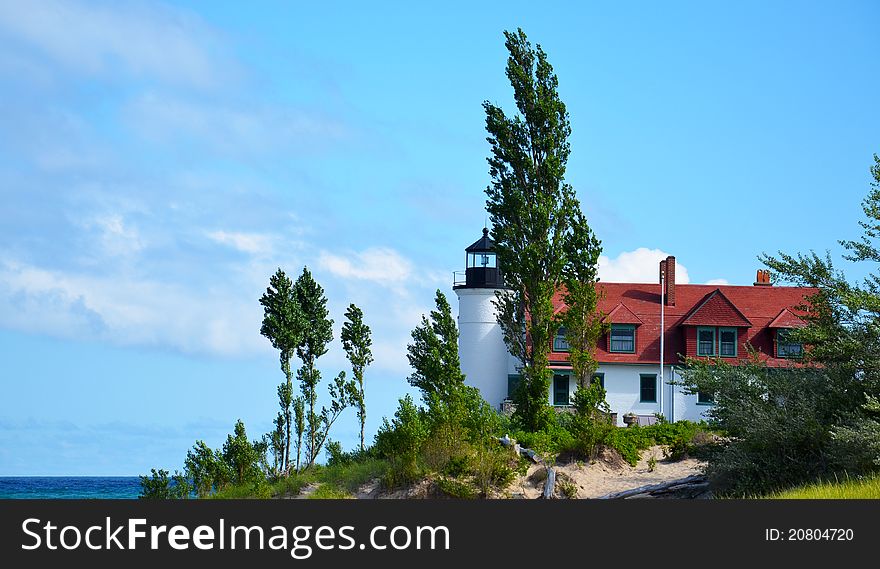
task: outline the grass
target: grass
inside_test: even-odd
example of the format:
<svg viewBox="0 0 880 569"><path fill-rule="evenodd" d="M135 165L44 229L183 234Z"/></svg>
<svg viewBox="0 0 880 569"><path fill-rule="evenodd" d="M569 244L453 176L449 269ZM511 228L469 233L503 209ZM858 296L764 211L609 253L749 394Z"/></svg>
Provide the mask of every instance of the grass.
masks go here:
<svg viewBox="0 0 880 569"><path fill-rule="evenodd" d="M813 484L769 495L764 498L771 499L875 499L880 498L880 475L875 475L870 477L838 480Z"/></svg>
<svg viewBox="0 0 880 569"><path fill-rule="evenodd" d="M266 499L299 494L305 486L315 483L319 485L315 492L308 497L315 499L332 499L351 498L363 484L373 479L383 477L388 468L387 460L371 459L331 466L317 465L307 471L274 481L265 483L229 486L208 496L212 499Z"/></svg>

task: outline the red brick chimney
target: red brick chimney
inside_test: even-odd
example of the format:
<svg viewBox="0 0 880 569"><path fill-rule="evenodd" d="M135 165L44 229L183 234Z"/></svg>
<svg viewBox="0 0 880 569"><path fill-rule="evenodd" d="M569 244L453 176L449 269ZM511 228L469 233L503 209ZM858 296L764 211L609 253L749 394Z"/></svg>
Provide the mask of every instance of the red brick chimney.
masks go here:
<svg viewBox="0 0 880 569"><path fill-rule="evenodd" d="M664 260L660 260L660 282L664 284L664 301L666 305L675 306L675 256L669 256Z"/></svg>
<svg viewBox="0 0 880 569"><path fill-rule="evenodd" d="M675 306L676 297L675 292L676 261L674 256L668 256L665 261L666 281L665 283L666 305L671 306Z"/></svg>
<svg viewBox="0 0 880 569"><path fill-rule="evenodd" d="M770 272L766 270L762 270L758 269L756 275L756 279L753 286L772 286L770 278Z"/></svg>

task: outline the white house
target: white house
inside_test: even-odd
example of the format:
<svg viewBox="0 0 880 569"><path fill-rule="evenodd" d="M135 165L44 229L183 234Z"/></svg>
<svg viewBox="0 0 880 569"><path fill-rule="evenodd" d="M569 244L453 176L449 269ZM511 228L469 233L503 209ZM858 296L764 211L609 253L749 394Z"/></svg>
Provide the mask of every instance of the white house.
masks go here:
<svg viewBox="0 0 880 569"><path fill-rule="evenodd" d="M802 345L787 341L787 331L803 325L796 308L813 289L772 286L767 271L758 271L756 282L748 286L675 284L675 258L671 256L660 262L658 283L598 283L603 293L599 308L610 328L595 349L599 366L593 380L601 382L607 393L607 400L620 426L624 414L632 412L647 419L660 412L669 420L699 420L712 401L708 394L685 395L673 382L678 381L685 357L721 357L735 363L746 357L748 345L755 349L768 367L788 366L788 359L801 355ZM495 292L506 289L488 229L483 229L482 237L466 249L466 267L463 278L457 277L453 286L459 300L460 360L466 383L479 388L486 401L497 407L510 398L519 378L518 361L510 355L504 343L494 304ZM555 374L547 397L550 404L559 407L569 406L577 386L572 379L564 335L554 339L549 364ZM554 301L557 311L565 308L558 294Z"/></svg>

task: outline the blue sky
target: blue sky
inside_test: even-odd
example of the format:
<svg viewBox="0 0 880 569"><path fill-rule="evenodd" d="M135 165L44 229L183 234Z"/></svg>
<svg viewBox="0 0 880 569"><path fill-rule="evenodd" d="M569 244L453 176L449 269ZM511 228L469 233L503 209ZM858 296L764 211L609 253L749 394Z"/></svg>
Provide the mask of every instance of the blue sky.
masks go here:
<svg viewBox="0 0 880 569"><path fill-rule="evenodd" d="M751 284L762 252L838 249L836 239L855 237L872 153L880 152L878 3L874 2L600 3L451 3L254 3L59 2L36 1L0 3L0 358L0 475L135 475L155 467L180 468L186 451L198 437L218 446L240 417L253 437L269 430L276 410L275 386L282 380L275 353L258 331L262 314L258 299L277 266L295 275L307 264L327 292L337 335L348 302L360 305L374 332L375 363L367 372L368 433L373 433L408 389L405 345L438 287L451 296L451 271L463 269L463 248L480 237L488 173L482 102L487 99L512 109L502 31L520 26L548 52L573 122L568 176L605 248L600 273L608 281L654 281L659 257L677 255L680 281ZM332 435L351 449L358 431L353 412L347 412ZM326 379L348 366L336 340L321 364Z"/></svg>

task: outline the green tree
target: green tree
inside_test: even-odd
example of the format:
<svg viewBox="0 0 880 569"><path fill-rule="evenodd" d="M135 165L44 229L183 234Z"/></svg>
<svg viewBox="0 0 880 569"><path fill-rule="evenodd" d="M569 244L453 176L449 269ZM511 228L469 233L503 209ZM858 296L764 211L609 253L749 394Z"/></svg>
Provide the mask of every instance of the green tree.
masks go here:
<svg viewBox="0 0 880 569"><path fill-rule="evenodd" d="M298 373L298 377L305 407L306 449L306 468L312 466L317 458L320 447L318 439L322 424L322 418L316 410L317 402L317 387L322 376L316 366L316 360L327 352L327 346L333 338L332 329L333 320L329 318L326 298L323 288L314 280L308 268L304 267L303 271L294 286L295 296L305 321L304 331L295 351L303 364Z"/></svg>
<svg viewBox="0 0 880 569"><path fill-rule="evenodd" d="M850 282L833 264L829 253L761 255L761 260L771 269L773 282L783 282L809 288L810 292L800 307L805 326L790 333L790 340L806 345L803 358L785 369L767 369L755 356L748 365L730 366L719 362L691 361L683 379L689 391L711 393L716 403L709 413L732 437L710 461L708 472L718 487L734 494L765 492L845 471L851 475L880 467L880 434L877 401L880 391L880 273L877 269L880 256L877 240L880 235L880 159L874 154L871 189L862 204L865 220L860 222L863 232L861 240L840 242L848 252L844 258L862 265L868 275L861 283Z"/></svg>
<svg viewBox="0 0 880 569"><path fill-rule="evenodd" d="M370 336L371 332L369 326L364 323L362 310L351 303L345 314L346 320L342 327L341 338L348 359L351 364L354 379L357 383L357 391L354 403L357 410L357 415L360 425L360 450L364 452L364 435L366 415L364 392L364 370L373 360L371 349L372 341Z"/></svg>
<svg viewBox="0 0 880 569"><path fill-rule="evenodd" d="M187 452L184 464L186 475L191 480L195 491L198 497L202 498L210 494L214 489L218 476L219 466L214 451L202 440L197 440L192 449Z"/></svg>
<svg viewBox="0 0 880 569"><path fill-rule="evenodd" d="M511 291L497 294L498 318L510 352L522 361L520 388L515 396L517 416L526 429L537 431L550 425L552 417L548 401L550 378L548 355L552 341L561 324L554 314L553 297L563 284L580 206L573 188L563 180L570 151L568 140L571 131L568 113L557 92L558 80L541 47L533 48L521 29L515 33L505 32L506 46L509 53L506 70L519 114L509 118L501 108L487 101L483 103L491 155L488 159L491 183L487 188L487 210L490 215L497 253L506 283Z"/></svg>
<svg viewBox="0 0 880 569"><path fill-rule="evenodd" d="M358 390L355 380L345 380L345 372L340 372L329 387L330 403L329 407L322 406L321 412L318 416L317 429L315 433L315 440L311 452L310 466L313 464L328 439L331 428L344 410L356 402Z"/></svg>
<svg viewBox="0 0 880 569"><path fill-rule="evenodd" d="M598 308L599 295L596 286L598 279L598 259L601 252L601 243L589 227L583 214L579 210L573 215L572 233L566 244L566 263L563 274L564 284L562 294L562 298L567 308L559 319L564 330L569 349L569 360L579 388L589 386L593 374L598 366L595 356L595 348L598 340L605 330Z"/></svg>
<svg viewBox="0 0 880 569"><path fill-rule="evenodd" d="M261 328L261 334L270 340L274 348L279 350L280 364L286 380L278 389L279 402L284 421L284 437L283 472L288 473L290 465L291 428L292 419L291 410L293 389L290 362L297 348L303 340L306 322L298 302L294 285L280 267L270 279L269 287L259 300L264 309L264 315Z"/></svg>
<svg viewBox="0 0 880 569"><path fill-rule="evenodd" d="M409 362L414 371L408 378L409 384L419 389L427 403L434 394L446 401L464 383L464 376L461 371L458 349L458 331L447 297L438 289L435 295L436 309L430 312L430 319L422 315L421 324L411 333L413 341L407 348Z"/></svg>
<svg viewBox="0 0 880 569"><path fill-rule="evenodd" d="M238 484L259 481L263 476L259 465L265 452L265 445L261 442L252 443L248 440L244 423L240 419L235 423L234 434L228 435L222 450L223 461L228 465L233 476L233 483Z"/></svg>
<svg viewBox="0 0 880 569"><path fill-rule="evenodd" d="M296 454L296 470L299 471L301 466L302 444L305 431L305 414L304 401L302 397L296 397L293 403L294 421L294 427L297 441Z"/></svg>

